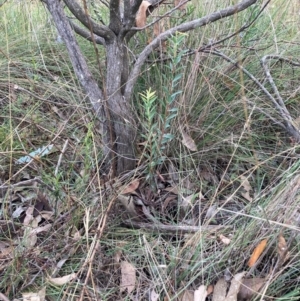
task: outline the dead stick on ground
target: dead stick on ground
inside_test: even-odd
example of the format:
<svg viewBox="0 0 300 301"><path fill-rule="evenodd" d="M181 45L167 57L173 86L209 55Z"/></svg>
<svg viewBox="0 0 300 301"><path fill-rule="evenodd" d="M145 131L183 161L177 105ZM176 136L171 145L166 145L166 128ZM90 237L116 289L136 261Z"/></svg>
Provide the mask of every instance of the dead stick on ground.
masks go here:
<svg viewBox="0 0 300 301"><path fill-rule="evenodd" d="M130 226L134 228L161 231L175 233L194 233L200 231L213 231L228 227L229 226L217 225L208 225L198 226L176 225L167 225L160 223L155 223L157 224L151 223L136 222L134 221L129 220L127 221L123 221L124 224Z"/></svg>

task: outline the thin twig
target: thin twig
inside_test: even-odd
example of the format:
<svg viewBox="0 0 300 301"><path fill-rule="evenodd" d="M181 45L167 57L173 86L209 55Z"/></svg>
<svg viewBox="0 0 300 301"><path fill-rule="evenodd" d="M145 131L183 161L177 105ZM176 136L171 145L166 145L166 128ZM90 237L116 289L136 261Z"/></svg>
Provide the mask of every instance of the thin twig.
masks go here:
<svg viewBox="0 0 300 301"><path fill-rule="evenodd" d="M277 98L277 102L282 109L286 118L291 121L292 120L290 115L280 94L274 81L272 77L269 69L266 62L267 58L267 56L264 56L261 60L261 61L265 75L271 86Z"/></svg>
<svg viewBox="0 0 300 301"><path fill-rule="evenodd" d="M55 170L54 175L57 176L58 170L61 164L62 158L66 150L68 143L68 139L66 139L65 144L64 142L63 149L62 148L61 152L59 156L58 162Z"/></svg>
<svg viewBox="0 0 300 301"><path fill-rule="evenodd" d="M0 186L0 191L1 193L5 193L7 190L8 189L17 188L15 187L31 186L36 182L40 183L41 184L46 186L50 191L54 191L54 189L52 188L47 184L40 179L41 178L36 177L35 178L19 182L14 184L8 185L4 185Z"/></svg>
<svg viewBox="0 0 300 301"><path fill-rule="evenodd" d="M283 101L277 101L270 92L266 89L264 85L260 83L258 79L253 75L238 62L234 60L227 56L223 53L218 50L213 50L209 51L207 50L203 52L206 53L210 53L221 57L235 66L239 69L251 79L261 90L273 104L275 108L278 112L283 120L284 129L297 141L295 142L300 142L300 133L296 126L295 126L292 118ZM271 76L267 79L270 80ZM278 94L280 93L277 90Z"/></svg>
<svg viewBox="0 0 300 301"><path fill-rule="evenodd" d="M222 209L221 207L217 209L220 211L222 211L234 214L238 216L242 216L257 220L261 221L265 221L267 219L259 217L252 215L240 212L234 212L234 211L223 208ZM298 233L300 232L300 228L296 226L290 225L275 221L271 220L268 220L268 222L269 224L278 226L295 231Z"/></svg>
<svg viewBox="0 0 300 301"><path fill-rule="evenodd" d="M254 24L254 23L262 13L271 0L268 0L257 14L249 23L244 25L233 33L220 40L212 42L211 44L205 45L201 47L200 47L195 51L201 52L206 49L208 49L212 47L222 43L231 38L244 31L252 25Z"/></svg>
<svg viewBox="0 0 300 301"><path fill-rule="evenodd" d="M161 231L173 233L193 233L201 231L201 232L208 231L215 231L224 228L228 227L229 226L219 225L208 225L198 226L176 225L167 225L160 223L150 223L138 222L130 220L123 221L123 222L126 226L130 226L134 228L150 230Z"/></svg>

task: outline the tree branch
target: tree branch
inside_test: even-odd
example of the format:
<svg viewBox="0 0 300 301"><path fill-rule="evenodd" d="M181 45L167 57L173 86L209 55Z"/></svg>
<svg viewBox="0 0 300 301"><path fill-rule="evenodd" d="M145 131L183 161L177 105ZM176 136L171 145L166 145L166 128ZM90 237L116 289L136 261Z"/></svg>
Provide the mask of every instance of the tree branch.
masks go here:
<svg viewBox="0 0 300 301"><path fill-rule="evenodd" d="M138 11L140 6L142 2L142 0L134 0L130 7L126 8L125 6L125 11L127 8L129 12L130 10L130 14L133 16L135 16Z"/></svg>
<svg viewBox="0 0 300 301"><path fill-rule="evenodd" d="M105 40L109 40L113 38L113 33L107 26L101 25L98 24L91 19L86 15L84 11L81 7L76 1L77 0L64 0L64 2L69 9L78 20L86 27L90 29L90 25L91 23L93 33L105 39ZM46 0L44 1L47 2Z"/></svg>
<svg viewBox="0 0 300 301"><path fill-rule="evenodd" d="M102 92L99 88L96 82L93 78L90 72L86 62L82 54L78 44L75 38L74 33L68 20L64 13L62 6L60 2L56 0L45 0L48 9L53 19L59 34L62 38L67 48L73 68L80 83L83 87L85 91L90 94L88 96L98 117L101 112L101 100L103 100ZM103 113L102 116L103 119Z"/></svg>
<svg viewBox="0 0 300 301"><path fill-rule="evenodd" d="M151 3L151 6L149 6L149 10L150 14L152 12L164 2L167 0L146 0Z"/></svg>
<svg viewBox="0 0 300 301"><path fill-rule="evenodd" d="M123 22L125 25L126 30L129 30L134 26L136 15L140 6L142 2L142 0L134 0L134 2L130 5L131 0L124 0L124 20Z"/></svg>
<svg viewBox="0 0 300 301"><path fill-rule="evenodd" d="M116 34L118 34L122 26L120 10L120 0L110 0L110 8L109 6L110 17L109 28Z"/></svg>
<svg viewBox="0 0 300 301"><path fill-rule="evenodd" d="M260 83L258 79L254 77L251 73L238 63L219 51L205 51L208 53L216 55L221 57L227 61L234 65L238 68L252 80L261 90L273 104L283 121L283 123L277 122L280 126L285 126L283 127L287 133L293 137L298 144L300 141L300 132L294 124L293 120L282 99L268 69L264 69L267 78L276 94L277 99L279 95L279 100L277 101L272 95L264 86L264 85ZM293 65L299 66L299 64L291 61L287 59L284 59ZM276 56L265 56L263 59L265 60L269 58L279 58Z"/></svg>
<svg viewBox="0 0 300 301"><path fill-rule="evenodd" d="M235 5L231 6L219 11L213 13L202 18L187 22L172 28L164 32L159 35L147 46L144 49L140 54L130 74L129 79L127 83L124 96L126 100L130 99L134 86L140 73L142 67L147 58L155 48L157 48L161 43L161 42L166 40L170 37L177 32L186 32L201 27L218 20L235 14L239 12L244 10L258 1L256 0L244 0L239 3Z"/></svg>
<svg viewBox="0 0 300 301"><path fill-rule="evenodd" d="M76 33L87 40L91 42L93 42L93 40L91 36L91 33L84 29L79 26L70 20L69 21L71 27ZM94 39L96 43L104 46L106 45L105 41L102 37L96 36L94 36Z"/></svg>
<svg viewBox="0 0 300 301"><path fill-rule="evenodd" d="M104 101L105 101L103 93L92 75L76 40L75 35L65 14L60 1L54 0L44 0L50 13L51 14L59 34L62 38L67 48L71 62L78 80L86 93L95 113L101 124L101 132L103 139L103 147L104 157L108 157L111 153L109 148L110 144L109 136L110 130L110 125L106 115Z"/></svg>
<svg viewBox="0 0 300 301"><path fill-rule="evenodd" d="M261 60L262 65L266 76L277 98L278 105L282 108L285 115L288 119L290 122L292 119L289 113L281 96L274 81L272 77L269 69L267 65L267 60L276 59L276 60L285 61L295 66L300 66L300 64L284 58L280 56L276 55L265 55Z"/></svg>

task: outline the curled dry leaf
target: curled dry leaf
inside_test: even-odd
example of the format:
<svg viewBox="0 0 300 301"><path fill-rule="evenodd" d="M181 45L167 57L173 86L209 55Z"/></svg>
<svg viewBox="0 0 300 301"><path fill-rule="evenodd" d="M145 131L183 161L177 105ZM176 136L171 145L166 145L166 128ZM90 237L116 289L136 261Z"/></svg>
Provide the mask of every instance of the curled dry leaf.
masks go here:
<svg viewBox="0 0 300 301"><path fill-rule="evenodd" d="M194 296L194 301L205 301L207 296L207 290L205 285L201 285L196 291L195 289Z"/></svg>
<svg viewBox="0 0 300 301"><path fill-rule="evenodd" d="M142 2L139 8L138 12L136 16L136 26L139 28L141 28L145 26L146 25L147 11L148 7L152 4L150 2L146 1L142 1Z"/></svg>
<svg viewBox="0 0 300 301"><path fill-rule="evenodd" d="M32 222L34 218L33 219L34 206L29 206L26 211L26 215L23 222L24 225L27 226Z"/></svg>
<svg viewBox="0 0 300 301"><path fill-rule="evenodd" d="M119 200L126 210L127 213L133 218L137 218L138 216L138 214L135 208L135 203L134 205L133 197L131 196L119 195L117 199L118 200Z"/></svg>
<svg viewBox="0 0 300 301"><path fill-rule="evenodd" d="M129 294L133 291L135 287L136 277L136 273L135 268L131 263L124 261L122 261L121 264L121 278L120 291L122 292L126 290Z"/></svg>
<svg viewBox="0 0 300 301"><path fill-rule="evenodd" d="M238 294L238 300L244 301L249 300L257 293L258 293L260 289L261 289L265 282L265 279L263 278L253 278L251 279L244 279L240 288L240 290Z"/></svg>
<svg viewBox="0 0 300 301"><path fill-rule="evenodd" d="M241 193L242 195L247 201L252 202L253 200L253 199L250 195L251 190L252 192L252 188L248 179L248 178L242 175L240 177L242 181L242 183L241 184L244 190L245 191Z"/></svg>
<svg viewBox="0 0 300 301"><path fill-rule="evenodd" d="M186 146L189 150L193 151L197 151L197 147L193 139L186 133L182 130L181 131L183 140L182 138L182 142L185 147Z"/></svg>
<svg viewBox="0 0 300 301"><path fill-rule="evenodd" d="M30 232L30 234L37 234L42 232L46 232L50 230L52 226L51 224L46 224L46 225L32 229Z"/></svg>
<svg viewBox="0 0 300 301"><path fill-rule="evenodd" d="M48 278L49 282L57 286L61 286L75 279L76 278L76 274L75 273L71 273L73 274L66 275L62 277L54 278L50 277Z"/></svg>
<svg viewBox="0 0 300 301"><path fill-rule="evenodd" d="M231 240L223 235L221 234L220 233L219 237L222 242L226 245L229 245L231 242Z"/></svg>
<svg viewBox="0 0 300 301"><path fill-rule="evenodd" d="M257 245L252 254L248 262L248 266L250 267L254 266L254 265L257 261L260 256L265 249L267 244L267 239L264 239Z"/></svg>
<svg viewBox="0 0 300 301"><path fill-rule="evenodd" d="M127 194L132 193L138 188L140 183L138 179L136 179L134 180L122 190L121 194Z"/></svg>
<svg viewBox="0 0 300 301"><path fill-rule="evenodd" d="M288 260L290 256L290 253L288 251L288 247L286 241L281 232L280 233L278 239L277 250L280 260L283 264L286 260Z"/></svg>

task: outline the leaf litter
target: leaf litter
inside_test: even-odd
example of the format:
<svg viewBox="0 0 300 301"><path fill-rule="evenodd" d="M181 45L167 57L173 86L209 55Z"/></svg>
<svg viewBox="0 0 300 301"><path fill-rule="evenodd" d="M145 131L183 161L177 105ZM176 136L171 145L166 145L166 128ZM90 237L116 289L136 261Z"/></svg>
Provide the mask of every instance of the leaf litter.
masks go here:
<svg viewBox="0 0 300 301"><path fill-rule="evenodd" d="M121 264L121 276L120 291L122 292L127 291L129 295L135 288L136 280L136 270L134 266L130 263L126 261L122 261Z"/></svg>
<svg viewBox="0 0 300 301"><path fill-rule="evenodd" d="M52 224L42 224L44 219L50 222L54 212L42 213L40 209L37 217L32 209L26 200L24 204L19 204L18 206L14 206L14 214L13 219L21 218L21 227L16 227L20 225L14 225L14 235L28 240L28 250L36 245L37 234L51 230ZM166 193L154 195L155 204L146 208L150 213L150 211L161 214L157 209L158 205L157 199L161 199L165 204L165 210L167 211L173 208L177 209L178 202L178 195L181 194L189 201L188 197L190 195L199 192L188 186L183 185L183 189L190 190L188 196L182 189L178 189L180 178L179 173L175 166L173 176L169 175L170 179L165 174L161 175L160 180L163 182L174 182L169 186L162 188ZM265 278L254 278L250 279L243 279L237 298L248 299L252 298L254 292L258 292L265 282ZM16 240L10 241L8 240L0 243L0 255L1 259L15 252L14 249L18 242L17 238ZM280 234L278 238L277 252L279 257L283 262L288 259L286 242L283 236ZM251 203L253 199L252 196L253 190L248 180L242 176L242 194L245 199ZM60 283L68 283L73 280L74 275L73 273L60 277L50 277L49 280L58 283L55 285L63 285ZM207 214L208 217L217 215L216 205L212 204L204 204L206 209L200 208L203 215ZM189 141L191 138L187 133L182 142L187 148L193 151L197 151L197 148L194 141ZM232 242L227 238L227 234L223 234L215 233L217 234L208 236L211 241L220 239L225 244L229 244ZM139 215L138 210L136 210L136 201L135 203L130 195L125 201L128 203L133 216ZM136 183L134 179L124 190L122 193L130 194L134 194L138 186L134 187ZM192 290L187 290L186 296L192 300L204 297L198 295L200 288L194 291ZM145 26L146 22L146 12L149 5L148 5L147 1L143 1L144 5L142 15L139 26ZM211 182L218 183L218 179L215 173L211 173L209 179L206 175L206 181ZM57 260L57 264L60 268L66 261L66 259L60 259L59 251L54 260ZM78 241L81 239L85 239L76 228L76 238L74 234L74 241ZM159 298L157 293L152 289L150 296L151 300L156 300ZM33 298L27 300L43 300L44 296L37 296L41 299L34 299L36 294L32 292L32 296L28 295L25 298ZM167 217L167 222L171 224L175 219L177 222L177 215L174 219L171 213ZM125 285L125 290L128 292L136 287L134 283L129 286ZM120 262L121 252L115 254L115 262ZM203 198L199 198L203 201L209 200L205 191ZM217 219L217 224L218 222L221 226L226 219ZM232 286L233 298L236 292L236 287ZM65 212L59 209L58 214L64 216ZM11 200L15 200L18 198L15 194L11 196ZM91 232L86 234L89 236L93 233L94 229L90 227ZM222 296L223 300L228 297L225 292ZM177 223L186 221L188 219L184 218ZM28 251L28 260L32 260ZM132 264L131 270L137 270ZM25 229L27 225L29 230L26 233ZM36 210L37 205L31 204ZM51 235L53 235L57 228L52 231ZM161 27L160 32L164 30L164 26ZM44 260L41 257L37 260ZM181 1L176 1L176 5ZM253 267L257 259L253 262ZM225 282L227 291L227 282ZM243 289L249 291L243 292ZM6 224L10 224L8 220ZM212 210L207 210L208 207ZM0 230L4 229L4 226ZM216 290L216 285L214 289ZM174 166L175 164L171 163Z"/></svg>

